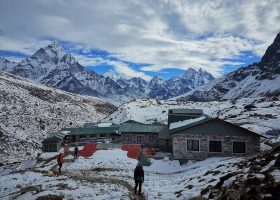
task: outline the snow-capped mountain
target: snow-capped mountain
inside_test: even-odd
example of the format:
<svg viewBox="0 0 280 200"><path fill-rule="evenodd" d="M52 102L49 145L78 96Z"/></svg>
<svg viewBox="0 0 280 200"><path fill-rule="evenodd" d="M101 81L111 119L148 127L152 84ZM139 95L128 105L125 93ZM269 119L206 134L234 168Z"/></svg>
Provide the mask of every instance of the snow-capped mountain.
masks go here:
<svg viewBox="0 0 280 200"><path fill-rule="evenodd" d="M149 85L150 91L149 96L158 99L166 99L178 96L192 90L213 80L214 80L214 77L209 73L200 69L197 71L191 68L190 67L183 75L174 77L166 81L165 80L160 78L161 77L155 77L151 80Z"/></svg>
<svg viewBox="0 0 280 200"><path fill-rule="evenodd" d="M210 81L214 80L214 77L209 73L200 69L197 71L191 68L190 68L182 75L174 77L168 80L166 80L158 76L154 77L148 82L138 77L135 77L130 79L126 79L117 75L113 72L109 71L108 73L110 77L114 77L117 83L121 85L127 93L136 98L143 97L150 97L158 99L166 99L178 96L192 90L197 87L207 83Z"/></svg>
<svg viewBox="0 0 280 200"><path fill-rule="evenodd" d="M49 136L50 132L58 130L65 127L74 127L81 126L86 122L98 121L114 111L116 107L95 97L83 96L69 93L59 90L47 87L30 80L4 72L0 71L0 156L0 163L5 163L18 161L26 158L39 151L41 146L41 141L45 138Z"/></svg>
<svg viewBox="0 0 280 200"><path fill-rule="evenodd" d="M119 79L125 79L123 76L116 73L112 70L110 70L103 74L104 77L107 77L115 81L117 81Z"/></svg>
<svg viewBox="0 0 280 200"><path fill-rule="evenodd" d="M223 99L228 99L246 97L271 96L280 94L280 34L279 32L271 46L269 46L264 55L259 63L255 63L246 67L241 68L224 76L214 81L209 84L202 86L188 93L177 98L178 99L182 100L205 101L209 101Z"/></svg>
<svg viewBox="0 0 280 200"><path fill-rule="evenodd" d="M0 57L0 69L4 71L10 72L14 70L13 69L17 64L18 63L12 62L4 58Z"/></svg>
<svg viewBox="0 0 280 200"><path fill-rule="evenodd" d="M62 47L56 42L53 43L44 48L39 49L35 54L30 57L25 59L16 65L10 72L17 75L33 80L40 83L74 93L87 95L101 97L114 97L117 95L122 95L124 91L121 86L111 79L98 74L81 66L75 58L71 55L66 53ZM0 69L5 70L1 65Z"/></svg>
<svg viewBox="0 0 280 200"><path fill-rule="evenodd" d="M76 59L70 54L66 53L64 49L60 46L58 42L54 42L45 48L41 48L30 57L23 60L18 64L10 62L4 58L0 59L0 70L7 71L12 73L58 89L74 93L111 99L122 102L141 97L149 97L161 99L165 99L183 94L193 89L214 79L212 75L202 70L197 71L192 69L187 70L182 76L174 77L166 81L163 78L155 77L149 82L148 82L139 77L135 77L129 79L117 74L111 70L103 75L98 74L80 65Z"/></svg>

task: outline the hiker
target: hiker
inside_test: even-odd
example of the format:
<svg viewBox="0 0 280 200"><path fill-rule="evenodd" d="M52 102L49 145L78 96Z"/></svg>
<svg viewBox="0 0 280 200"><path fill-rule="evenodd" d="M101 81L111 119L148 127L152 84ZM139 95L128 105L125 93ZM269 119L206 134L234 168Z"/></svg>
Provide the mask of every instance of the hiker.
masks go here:
<svg viewBox="0 0 280 200"><path fill-rule="evenodd" d="M57 160L59 167L59 173L61 174L62 163L63 164L64 163L63 154L61 153L57 156Z"/></svg>
<svg viewBox="0 0 280 200"><path fill-rule="evenodd" d="M78 158L78 150L79 150L77 146L75 146L74 151L74 157L75 159Z"/></svg>
<svg viewBox="0 0 280 200"><path fill-rule="evenodd" d="M140 163L138 163L134 171L134 175L135 187L135 195L137 192L137 188L139 184L139 190L138 195L141 195L141 190L142 184L144 181L144 172L143 168Z"/></svg>

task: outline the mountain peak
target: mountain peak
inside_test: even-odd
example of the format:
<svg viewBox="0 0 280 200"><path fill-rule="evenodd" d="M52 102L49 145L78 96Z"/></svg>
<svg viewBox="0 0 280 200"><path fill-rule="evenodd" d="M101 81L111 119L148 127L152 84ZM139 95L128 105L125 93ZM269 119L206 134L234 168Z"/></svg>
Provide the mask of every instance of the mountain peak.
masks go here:
<svg viewBox="0 0 280 200"><path fill-rule="evenodd" d="M280 53L280 33L278 33L273 42L268 48L265 53L263 57L262 58L261 62L265 62L270 61L270 60L276 58L274 57Z"/></svg>
<svg viewBox="0 0 280 200"><path fill-rule="evenodd" d="M186 70L181 76L183 78L189 78L195 75L196 74L198 74L198 71L194 70L196 69L190 68Z"/></svg>
<svg viewBox="0 0 280 200"><path fill-rule="evenodd" d="M61 60L66 53L62 46L56 41L53 42L47 46L43 48L41 48L37 51L36 51L34 55L31 56L31 58L42 58L40 59L48 58L57 60L57 62Z"/></svg>
<svg viewBox="0 0 280 200"><path fill-rule="evenodd" d="M273 42L268 48L265 53L261 60L259 68L264 71L280 74L280 37L280 33L278 33Z"/></svg>
<svg viewBox="0 0 280 200"><path fill-rule="evenodd" d="M108 77L113 80L115 81L123 77L121 75L116 73L112 70L111 69L109 70L105 73L103 75L104 77Z"/></svg>

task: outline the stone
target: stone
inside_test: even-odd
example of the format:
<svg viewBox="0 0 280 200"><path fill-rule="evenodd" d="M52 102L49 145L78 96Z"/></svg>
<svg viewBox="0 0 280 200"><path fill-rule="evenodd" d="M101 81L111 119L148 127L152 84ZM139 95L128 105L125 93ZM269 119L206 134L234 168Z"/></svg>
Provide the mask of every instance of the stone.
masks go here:
<svg viewBox="0 0 280 200"><path fill-rule="evenodd" d="M34 192L38 193L42 191L42 185L41 184L39 185L29 186L21 189L20 192L22 194L27 193L25 192L29 192L36 191Z"/></svg>
<svg viewBox="0 0 280 200"><path fill-rule="evenodd" d="M36 200L63 200L64 198L64 196L61 196L48 194L48 195L38 197Z"/></svg>

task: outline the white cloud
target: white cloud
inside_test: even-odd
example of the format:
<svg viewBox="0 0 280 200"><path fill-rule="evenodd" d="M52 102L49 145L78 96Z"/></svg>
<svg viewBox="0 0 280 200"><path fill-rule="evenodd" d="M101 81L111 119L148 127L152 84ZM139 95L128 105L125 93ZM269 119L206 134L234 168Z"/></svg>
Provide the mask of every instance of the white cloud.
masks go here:
<svg viewBox="0 0 280 200"><path fill-rule="evenodd" d="M237 65L242 64L237 60L242 55L242 51L250 51L259 56L263 55L266 49L280 30L279 24L280 18L280 5L278 0L256 1L251 0L245 1L237 1L223 0L209 1L199 0L195 1L187 0L144 0L140 1L134 0L109 0L105 2L101 0L88 0L80 1L72 0L64 1L46 0L42 1L30 0L17 1L13 0L1 0L0 5L0 50L18 51L29 55L34 52L36 48L45 46L47 41L46 36L75 43L87 54L93 47L108 51L118 58L132 62L152 64L142 68L143 73L133 69L123 62L113 63L116 70L121 71L128 76L137 75L149 79L150 77L145 75L145 71L158 71L168 68L186 69L190 67L197 68L202 68L216 75L220 75L225 65ZM80 56L79 61L84 65L92 65L101 61L96 58L88 58ZM236 61L224 61L229 59L236 59Z"/></svg>

